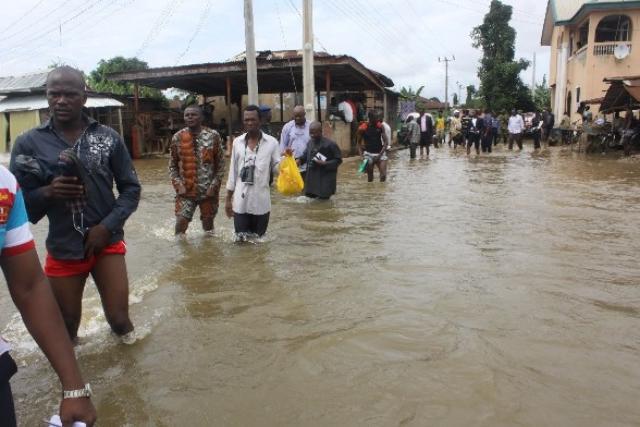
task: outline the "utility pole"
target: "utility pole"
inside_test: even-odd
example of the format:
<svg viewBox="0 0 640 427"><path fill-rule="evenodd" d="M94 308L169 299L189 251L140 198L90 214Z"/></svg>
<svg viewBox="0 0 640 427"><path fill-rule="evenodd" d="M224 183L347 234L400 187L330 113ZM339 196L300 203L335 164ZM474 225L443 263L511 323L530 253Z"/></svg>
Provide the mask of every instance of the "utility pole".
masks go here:
<svg viewBox="0 0 640 427"><path fill-rule="evenodd" d="M449 77L448 68L448 63L454 61L455 61L455 56L451 56L453 57L451 58L444 57L442 60L439 56L437 61L446 63L445 64L445 72L446 70L445 77L445 111L448 111L448 105L449 107L448 98L448 81Z"/></svg>
<svg viewBox="0 0 640 427"><path fill-rule="evenodd" d="M257 69L255 43L253 17L252 0L244 0L245 37L245 41L246 47L245 54L247 73L248 103L256 105L258 104L258 90Z"/></svg>
<svg viewBox="0 0 640 427"><path fill-rule="evenodd" d="M536 81L536 54L534 51L533 56L533 62L532 84L531 88L532 94L535 93Z"/></svg>
<svg viewBox="0 0 640 427"><path fill-rule="evenodd" d="M313 11L312 0L304 0L303 3L303 102L307 118L315 120L316 112L314 100L315 88L314 66L313 29Z"/></svg>
<svg viewBox="0 0 640 427"><path fill-rule="evenodd" d="M459 105L462 105L463 103L461 96L461 92L464 85L463 85L458 81L456 81L456 83L458 90L458 101Z"/></svg>

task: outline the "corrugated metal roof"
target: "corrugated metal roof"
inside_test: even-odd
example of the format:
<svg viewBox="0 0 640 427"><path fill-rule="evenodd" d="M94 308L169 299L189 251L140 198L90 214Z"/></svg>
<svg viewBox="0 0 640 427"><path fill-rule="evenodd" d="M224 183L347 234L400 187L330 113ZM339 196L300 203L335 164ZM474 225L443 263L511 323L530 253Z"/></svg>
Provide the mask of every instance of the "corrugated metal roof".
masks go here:
<svg viewBox="0 0 640 427"><path fill-rule="evenodd" d="M40 95L31 95L27 96L6 97L0 101L0 112L21 111L28 111L39 110L48 108L47 99ZM118 107L122 107L124 104L119 101L112 98L100 96L89 96L85 105L86 108Z"/></svg>
<svg viewBox="0 0 640 427"><path fill-rule="evenodd" d="M41 88L45 87L48 72L41 72L18 76L14 76L0 77L0 92L18 92L23 91L27 92L32 89Z"/></svg>

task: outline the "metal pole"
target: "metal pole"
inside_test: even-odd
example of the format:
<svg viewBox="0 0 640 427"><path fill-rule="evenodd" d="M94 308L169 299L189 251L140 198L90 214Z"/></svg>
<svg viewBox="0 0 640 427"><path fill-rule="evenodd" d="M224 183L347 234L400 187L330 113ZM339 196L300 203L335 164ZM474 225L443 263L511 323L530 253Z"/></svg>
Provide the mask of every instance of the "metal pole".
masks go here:
<svg viewBox="0 0 640 427"><path fill-rule="evenodd" d="M227 105L227 119L228 121L227 126L228 130L227 141L225 141L225 146L229 148L230 146L230 142L233 141L232 130L232 104L231 99L232 101L231 88L231 78L226 76L226 83Z"/></svg>
<svg viewBox="0 0 640 427"><path fill-rule="evenodd" d="M253 15L252 0L244 0L244 7L245 31L245 37L246 51L245 51L247 71L248 103L256 105L258 104L258 90L257 69L255 43L253 19Z"/></svg>
<svg viewBox="0 0 640 427"><path fill-rule="evenodd" d="M315 91L313 37L312 12L313 8L312 4L312 0L304 0L303 3L303 102L307 117L315 117L314 95Z"/></svg>
<svg viewBox="0 0 640 427"><path fill-rule="evenodd" d="M535 93L536 79L536 54L534 51L533 56L532 84L531 88L532 94Z"/></svg>
<svg viewBox="0 0 640 427"><path fill-rule="evenodd" d="M445 64L445 72L446 70L445 79L445 111L448 111L448 105L449 107L448 100L448 82L449 78L448 69L448 63L452 61L455 61L455 56L452 56L452 58L443 57L442 61L440 57L438 58L439 62L444 62Z"/></svg>

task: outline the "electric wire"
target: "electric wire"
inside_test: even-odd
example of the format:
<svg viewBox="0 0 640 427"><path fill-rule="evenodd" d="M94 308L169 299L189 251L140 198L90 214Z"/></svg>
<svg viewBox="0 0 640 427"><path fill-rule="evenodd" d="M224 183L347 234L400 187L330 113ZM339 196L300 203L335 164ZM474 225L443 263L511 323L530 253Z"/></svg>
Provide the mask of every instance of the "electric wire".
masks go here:
<svg viewBox="0 0 640 427"><path fill-rule="evenodd" d="M23 22L32 12L36 11L41 4L46 0L39 0L37 4L36 4L10 23L6 28L0 29L0 33L4 33L19 23L23 23Z"/></svg>
<svg viewBox="0 0 640 427"><path fill-rule="evenodd" d="M48 19L52 20L57 23L55 25L57 28L59 20L58 15L62 16L70 12L65 11L64 7L69 4L73 0L65 0L62 4L58 5L52 9L48 10L46 13L41 15L43 17L38 20L38 26L43 26L43 20ZM14 32L9 34L4 35L0 38L0 42L5 42L3 41L9 40L17 36L24 36L25 32L24 28L22 28ZM62 13L55 14L55 11L62 11ZM22 21L23 27L25 23ZM25 25L29 28L31 26Z"/></svg>
<svg viewBox="0 0 640 427"><path fill-rule="evenodd" d="M193 41L198 35L201 31L207 19L212 7L212 0L206 0L204 11L201 15L197 25L185 48L178 56L176 60L174 65L177 66L190 49Z"/></svg>
<svg viewBox="0 0 640 427"><path fill-rule="evenodd" d="M184 0L168 0L158 17L145 38L144 39L140 47L136 52L134 56L140 58L153 40L161 33L162 29L166 27L168 22L170 21L174 14L176 9Z"/></svg>
<svg viewBox="0 0 640 427"><path fill-rule="evenodd" d="M285 50L287 50L287 44L283 25L280 13L279 4L279 0L275 0L275 5L282 37ZM297 85L296 83L292 65L289 57L287 55L287 60L293 85L296 96L298 95Z"/></svg>

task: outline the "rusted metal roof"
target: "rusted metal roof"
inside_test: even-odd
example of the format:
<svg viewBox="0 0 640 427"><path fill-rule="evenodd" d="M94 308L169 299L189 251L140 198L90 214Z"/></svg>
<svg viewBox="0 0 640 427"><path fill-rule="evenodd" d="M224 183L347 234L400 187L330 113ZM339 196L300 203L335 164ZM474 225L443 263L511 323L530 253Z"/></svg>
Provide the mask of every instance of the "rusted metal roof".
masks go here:
<svg viewBox="0 0 640 427"><path fill-rule="evenodd" d="M247 94L246 67L243 53L228 62L196 64L183 66L155 68L137 71L114 73L107 75L110 80L131 82L160 89L177 88L208 96L226 95L226 78L231 80L232 93L237 94ZM333 55L317 52L314 56L315 85L317 90L325 90L326 76L330 74L332 91L365 90L383 90L394 85L391 79L366 67L354 58L346 55ZM302 91L302 58L301 51L289 50L291 51L262 51L257 54L258 84L260 93L286 93Z"/></svg>
<svg viewBox="0 0 640 427"><path fill-rule="evenodd" d="M604 112L621 111L629 107L636 108L640 107L640 76L630 76L606 78L603 80L611 85L605 95L601 103L600 110Z"/></svg>
<svg viewBox="0 0 640 427"><path fill-rule="evenodd" d="M48 72L39 72L30 74L15 76L0 77L0 94L16 93L23 92L27 93L42 90L45 86Z"/></svg>
<svg viewBox="0 0 640 427"><path fill-rule="evenodd" d="M46 98L42 95L28 95L24 96L8 96L0 100L0 113L14 111L29 111L47 109L49 108ZM89 108L118 107L124 107L123 103L115 99L108 97L99 95L89 94L84 107Z"/></svg>

